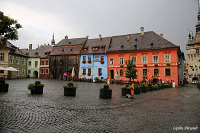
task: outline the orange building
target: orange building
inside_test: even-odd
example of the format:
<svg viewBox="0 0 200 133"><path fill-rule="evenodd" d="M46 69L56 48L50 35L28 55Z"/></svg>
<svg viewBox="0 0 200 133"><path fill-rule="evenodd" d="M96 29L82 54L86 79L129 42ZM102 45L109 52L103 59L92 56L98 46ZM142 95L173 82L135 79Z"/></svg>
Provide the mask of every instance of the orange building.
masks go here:
<svg viewBox="0 0 200 133"><path fill-rule="evenodd" d="M179 61L178 56L181 48L163 38L163 34L159 35L151 31L149 32L144 32L143 26L141 29L141 33L125 35L118 36L114 36L113 35L111 44L107 54L108 58L108 78L111 79L128 81L129 79L125 77L127 75L125 74L126 68L126 60L131 59L132 63L136 65L136 69L138 70L137 74L138 76L136 80L134 81L140 81L144 80L148 81L154 78L161 79L159 80L164 80L165 83L174 81L177 87L179 82L178 79L178 67Z"/></svg>

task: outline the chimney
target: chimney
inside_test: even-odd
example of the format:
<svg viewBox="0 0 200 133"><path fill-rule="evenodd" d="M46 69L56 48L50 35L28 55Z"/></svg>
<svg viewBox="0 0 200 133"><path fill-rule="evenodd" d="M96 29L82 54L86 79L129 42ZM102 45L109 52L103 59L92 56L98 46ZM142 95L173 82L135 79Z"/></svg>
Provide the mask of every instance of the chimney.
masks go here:
<svg viewBox="0 0 200 133"><path fill-rule="evenodd" d="M130 35L127 35L127 41L131 40L130 39Z"/></svg>
<svg viewBox="0 0 200 133"><path fill-rule="evenodd" d="M142 27L140 28L141 32L142 37L144 34L144 27Z"/></svg>
<svg viewBox="0 0 200 133"><path fill-rule="evenodd" d="M32 44L29 44L29 50L32 50Z"/></svg>
<svg viewBox="0 0 200 133"><path fill-rule="evenodd" d="M99 40L103 39L102 38L102 35L100 33L99 35Z"/></svg>
<svg viewBox="0 0 200 133"><path fill-rule="evenodd" d="M163 38L163 33L161 33L160 36L161 37Z"/></svg>

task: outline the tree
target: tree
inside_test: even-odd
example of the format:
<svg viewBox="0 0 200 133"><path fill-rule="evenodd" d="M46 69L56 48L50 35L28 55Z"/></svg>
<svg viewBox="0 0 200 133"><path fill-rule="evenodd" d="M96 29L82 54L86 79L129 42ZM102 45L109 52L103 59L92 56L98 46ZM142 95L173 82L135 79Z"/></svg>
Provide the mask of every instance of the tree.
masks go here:
<svg viewBox="0 0 200 133"><path fill-rule="evenodd" d="M0 45L5 45L6 43L6 41L11 40L17 40L18 38L18 34L17 30L23 27L16 21L18 20L15 20L7 16L4 16L4 13L0 11Z"/></svg>
<svg viewBox="0 0 200 133"><path fill-rule="evenodd" d="M128 80L131 81L131 78L134 82L134 79L138 78L137 77L136 72L137 74L137 69L135 69L136 65L132 64L131 60L130 59L126 61L127 68L126 69L126 77L130 79Z"/></svg>

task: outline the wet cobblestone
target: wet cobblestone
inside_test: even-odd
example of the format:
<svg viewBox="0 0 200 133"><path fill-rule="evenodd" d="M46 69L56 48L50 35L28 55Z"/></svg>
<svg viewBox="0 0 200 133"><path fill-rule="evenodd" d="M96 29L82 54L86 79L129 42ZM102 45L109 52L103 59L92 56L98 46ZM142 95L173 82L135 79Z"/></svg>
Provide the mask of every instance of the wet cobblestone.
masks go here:
<svg viewBox="0 0 200 133"><path fill-rule="evenodd" d="M53 132L51 133L66 132L93 132L91 133L108 132L139 132L143 133L156 132L173 132L173 126L198 126L200 129L200 91L192 85L184 88L170 89L166 89L158 91L149 92L145 94L136 95L134 100L123 98L121 96L121 90L119 85L111 85L113 92L113 97L111 100L99 99L99 90L104 84L87 83L79 82L73 82L78 85L76 97L65 97L64 94L63 85L69 83L65 81L49 80L41 80L45 85L43 95L31 95L27 87L30 82L34 82L36 79L25 79L21 80L14 80L6 81L10 84L9 93L0 93L0 132L10 133L21 133L25 132L30 133L37 132L46 133ZM192 131L197 132L199 131Z"/></svg>

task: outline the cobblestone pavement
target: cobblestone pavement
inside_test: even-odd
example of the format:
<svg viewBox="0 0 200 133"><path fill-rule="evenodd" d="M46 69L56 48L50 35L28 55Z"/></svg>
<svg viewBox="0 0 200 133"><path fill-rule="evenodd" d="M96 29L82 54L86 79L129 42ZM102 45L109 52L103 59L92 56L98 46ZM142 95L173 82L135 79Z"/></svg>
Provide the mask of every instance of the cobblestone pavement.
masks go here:
<svg viewBox="0 0 200 133"><path fill-rule="evenodd" d="M120 132L130 133L135 132L148 133L152 132L163 133L175 132L172 127L187 126L194 127L198 126L198 130L191 132L199 132L200 124L200 92L196 87L191 85L187 87L174 89L167 89L145 93L145 94L136 95L134 100L121 97L121 90L119 85L111 85L113 92L113 98L110 100L99 99L99 90L104 84L87 83L79 82L74 83L78 85L76 97L65 97L64 94L63 85L67 83L66 81L48 80L41 80L45 85L43 95L31 95L27 87L30 82L34 82L36 79L21 79L19 80L13 80L7 81L10 85L8 93L0 93L0 132L10 133L11 132L21 133L25 132L30 133L43 133L75 132L88 133L90 132L95 133L102 132L106 133L111 132L115 133Z"/></svg>

